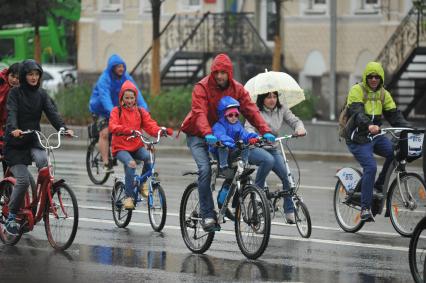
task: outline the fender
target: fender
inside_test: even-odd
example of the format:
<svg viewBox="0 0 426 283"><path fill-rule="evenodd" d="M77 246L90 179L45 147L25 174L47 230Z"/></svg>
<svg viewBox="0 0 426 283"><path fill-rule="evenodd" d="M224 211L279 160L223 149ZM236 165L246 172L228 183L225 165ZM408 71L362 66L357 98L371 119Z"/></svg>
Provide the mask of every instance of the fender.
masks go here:
<svg viewBox="0 0 426 283"><path fill-rule="evenodd" d="M2 187L4 183L11 183L14 187L16 184L16 179L13 177L7 177L3 179L0 183L0 187Z"/></svg>
<svg viewBox="0 0 426 283"><path fill-rule="evenodd" d="M65 181L64 179L60 179L58 180L53 183L52 188L56 188L62 184L66 182Z"/></svg>
<svg viewBox="0 0 426 283"><path fill-rule="evenodd" d="M361 179L362 174L361 171L355 168L349 167L345 167L338 170L335 176L339 179L342 184L347 192L355 190L358 184Z"/></svg>

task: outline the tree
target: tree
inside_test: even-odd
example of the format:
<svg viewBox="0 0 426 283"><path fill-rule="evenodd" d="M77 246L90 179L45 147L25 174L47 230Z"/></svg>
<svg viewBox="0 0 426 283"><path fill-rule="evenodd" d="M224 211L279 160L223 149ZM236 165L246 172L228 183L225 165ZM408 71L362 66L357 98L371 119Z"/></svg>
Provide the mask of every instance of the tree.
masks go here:
<svg viewBox="0 0 426 283"><path fill-rule="evenodd" d="M164 0L150 0L152 8L152 18L153 22L152 39L153 40L152 45L152 58L151 71L152 69L151 76L151 95L156 96L160 94L161 85L160 84L160 29L160 25L161 5Z"/></svg>

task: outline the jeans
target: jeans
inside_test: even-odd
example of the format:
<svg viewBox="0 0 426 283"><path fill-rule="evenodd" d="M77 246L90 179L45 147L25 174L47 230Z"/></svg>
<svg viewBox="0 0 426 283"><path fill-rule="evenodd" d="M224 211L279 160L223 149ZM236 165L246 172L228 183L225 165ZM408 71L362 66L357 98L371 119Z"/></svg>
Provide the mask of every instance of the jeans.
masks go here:
<svg viewBox="0 0 426 283"><path fill-rule="evenodd" d="M9 203L10 214L11 213L16 215L24 199L25 193L30 184L33 187L35 187L34 180L26 165L22 164L16 164L18 165L13 165L10 169L12 173L16 180L16 184L15 184ZM36 166L39 170L44 167L48 166L46 150L38 148L31 148L31 155L33 160L36 164Z"/></svg>
<svg viewBox="0 0 426 283"><path fill-rule="evenodd" d="M270 148L266 149L262 148L254 148L250 150L250 151L248 160L250 164L258 166L255 184L261 188L264 188L267 175L268 175L271 170L279 177L282 183L284 192L290 190L290 184L288 180L288 173L285 166L284 159L280 151L276 148ZM284 197L284 212L289 213L294 212L294 206L291 197Z"/></svg>
<svg viewBox="0 0 426 283"><path fill-rule="evenodd" d="M235 149L231 149L227 147L220 147L219 149L218 147L218 152L219 168L224 168L229 166L229 162L233 162L240 154L243 161L246 162L248 161L248 157L249 151L247 148L242 150Z"/></svg>
<svg viewBox="0 0 426 283"><path fill-rule="evenodd" d="M215 218L216 214L214 210L214 204L212 194L210 187L211 177L211 172L210 159L208 151L208 147L204 139L200 137L187 135L187 145L190 150L198 168L198 187L200 208L200 212L203 219L208 218Z"/></svg>
<svg viewBox="0 0 426 283"><path fill-rule="evenodd" d="M116 156L119 161L123 163L124 167L125 175L125 193L127 197L135 198L133 190L133 183L136 172L136 168L132 168L128 166L129 162L136 160L137 161L144 161L143 173L150 169L150 157L149 152L144 148L142 147L137 150L133 152L125 151L118 151Z"/></svg>
<svg viewBox="0 0 426 283"><path fill-rule="evenodd" d="M377 170L377 163L374 157L373 153L386 158L383 167L375 184L378 185L383 185L385 180L387 170L393 159L393 146L389 139L384 136L379 136L368 143L360 144L351 143L347 145L349 150L360 164L363 169L363 174L361 180L361 206L363 209L370 208L372 203L374 182Z"/></svg>

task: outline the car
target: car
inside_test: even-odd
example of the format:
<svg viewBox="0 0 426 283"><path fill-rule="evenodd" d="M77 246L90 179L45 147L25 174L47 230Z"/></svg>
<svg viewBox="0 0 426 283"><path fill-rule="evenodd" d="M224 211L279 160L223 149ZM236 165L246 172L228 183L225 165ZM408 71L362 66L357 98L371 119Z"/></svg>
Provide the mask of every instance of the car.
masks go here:
<svg viewBox="0 0 426 283"><path fill-rule="evenodd" d="M71 86L77 83L77 70L75 66L64 64L58 65L60 64L42 64L43 71L42 82L42 86L49 94L49 95L53 96L58 92L60 88L66 88Z"/></svg>

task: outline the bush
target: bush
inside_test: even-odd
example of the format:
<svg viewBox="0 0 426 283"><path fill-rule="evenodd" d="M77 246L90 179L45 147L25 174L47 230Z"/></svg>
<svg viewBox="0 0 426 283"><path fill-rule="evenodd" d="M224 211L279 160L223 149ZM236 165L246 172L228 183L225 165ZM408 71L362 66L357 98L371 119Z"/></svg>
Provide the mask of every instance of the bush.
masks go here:
<svg viewBox="0 0 426 283"><path fill-rule="evenodd" d="M317 103L318 99L318 97L314 96L310 90L305 90L305 101L302 102L295 106L291 108L292 112L301 119L304 120L308 120L312 119L315 115L315 107Z"/></svg>
<svg viewBox="0 0 426 283"><path fill-rule="evenodd" d="M88 85L76 85L68 88L61 89L55 96L54 99L60 113L63 118L68 125L86 125L91 122L91 114L89 111L89 101L91 93L91 87Z"/></svg>
<svg viewBox="0 0 426 283"><path fill-rule="evenodd" d="M192 87L178 87L165 91L159 95L154 97L148 94L144 93L144 97L146 98L150 111L152 118L156 120L160 126L165 126L175 128L175 129L179 128L182 122L186 115L191 109Z"/></svg>

